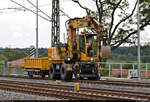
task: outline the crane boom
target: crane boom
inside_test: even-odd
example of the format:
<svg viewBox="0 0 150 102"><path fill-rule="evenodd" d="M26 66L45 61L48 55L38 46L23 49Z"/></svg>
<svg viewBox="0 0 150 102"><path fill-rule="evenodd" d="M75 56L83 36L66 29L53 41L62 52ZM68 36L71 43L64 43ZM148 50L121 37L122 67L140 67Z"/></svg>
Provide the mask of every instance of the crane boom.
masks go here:
<svg viewBox="0 0 150 102"><path fill-rule="evenodd" d="M97 31L97 33L100 32L104 31L104 28L94 17L90 16L86 16L88 17L80 18L71 19L68 25L70 26L68 27L72 27L74 29L82 28L87 27L91 27L92 29Z"/></svg>
<svg viewBox="0 0 150 102"><path fill-rule="evenodd" d="M77 46L75 45L80 45L75 43L78 42L77 39L78 41L77 34L78 36L77 31L78 29L88 27L92 30L95 31L98 38L98 42L100 43L100 41L103 41L103 43L107 43L105 42L106 40L107 34L105 32L107 31L103 28L105 27L101 25L94 17L90 16L85 16L87 17L79 18L70 19L68 23L68 28L69 26L68 31L68 41L69 51L69 55L70 57L74 55L76 56L77 55L73 53L77 53L79 52L75 50L77 50ZM100 47L100 44L99 45Z"/></svg>

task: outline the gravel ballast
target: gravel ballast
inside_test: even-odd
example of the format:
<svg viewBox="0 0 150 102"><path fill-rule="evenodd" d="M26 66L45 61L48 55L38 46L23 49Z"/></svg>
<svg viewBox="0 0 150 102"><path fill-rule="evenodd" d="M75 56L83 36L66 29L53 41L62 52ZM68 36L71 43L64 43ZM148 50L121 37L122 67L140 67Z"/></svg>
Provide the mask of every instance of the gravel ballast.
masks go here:
<svg viewBox="0 0 150 102"><path fill-rule="evenodd" d="M20 93L13 92L0 90L0 100L61 100L53 97L45 97L39 96L31 95Z"/></svg>
<svg viewBox="0 0 150 102"><path fill-rule="evenodd" d="M124 91L122 90L129 91L140 92L144 92L148 93L150 92L150 88L143 88L135 87L121 86L111 85L107 85L91 84L86 84L80 83L80 87L94 88L103 89L108 89L117 90ZM25 82L40 83L47 84L60 85L75 86L75 83L71 82L65 82L61 81L60 83L56 83L56 81L48 80L43 80L31 79L11 78L4 77L0 77L0 80L5 80L16 81ZM14 95L16 94L15 91L13 95L12 93L12 99L13 99L16 100L54 100L58 98L48 97L43 97L30 95L22 94L18 93L20 94ZM1 97L4 98L5 98L5 97L4 95L3 97L3 92L2 94L0 90L0 98L2 101ZM9 93L8 96L6 95L7 98L8 97L9 97ZM6 98L7 100L12 100L10 99L8 99ZM18 95L18 99L17 98ZM20 96L21 95L23 96Z"/></svg>
<svg viewBox="0 0 150 102"><path fill-rule="evenodd" d="M102 85L96 84L86 84L80 83L81 88L82 87L92 88L96 88L100 89L98 88L104 89L108 89L119 90L123 91L121 90L130 91L145 92L149 93L150 92L150 88L141 88L135 87L123 86L109 85L104 85L100 84ZM59 85L74 86L75 86L75 83L71 82L63 82L63 81L60 83L56 83L55 81L49 80L44 80L30 79L24 79L12 78L0 77L0 80L6 80L15 81L26 82L39 83L48 84Z"/></svg>

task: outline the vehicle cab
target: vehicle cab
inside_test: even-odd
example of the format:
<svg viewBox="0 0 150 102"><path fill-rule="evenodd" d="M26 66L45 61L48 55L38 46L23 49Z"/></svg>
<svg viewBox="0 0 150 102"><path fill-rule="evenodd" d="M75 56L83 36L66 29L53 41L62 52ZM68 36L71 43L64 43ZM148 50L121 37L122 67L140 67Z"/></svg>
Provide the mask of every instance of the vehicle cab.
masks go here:
<svg viewBox="0 0 150 102"><path fill-rule="evenodd" d="M99 56L99 51L97 38L96 34L89 34L81 33L79 36L79 43L80 57L81 55L80 60L83 61L98 61L99 59L98 54Z"/></svg>

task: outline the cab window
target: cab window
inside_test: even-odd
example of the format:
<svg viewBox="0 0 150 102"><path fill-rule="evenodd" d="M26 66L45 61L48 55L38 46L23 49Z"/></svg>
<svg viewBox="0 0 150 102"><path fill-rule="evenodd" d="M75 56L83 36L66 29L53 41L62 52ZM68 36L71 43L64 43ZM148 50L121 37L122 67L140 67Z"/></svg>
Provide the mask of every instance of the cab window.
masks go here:
<svg viewBox="0 0 150 102"><path fill-rule="evenodd" d="M97 55L97 40L96 36L88 36L86 37L87 41L86 43L87 47L87 56L90 57L96 57Z"/></svg>
<svg viewBox="0 0 150 102"><path fill-rule="evenodd" d="M79 43L80 41L80 51L84 53L85 53L86 49L85 51L85 41L84 36L80 36Z"/></svg>

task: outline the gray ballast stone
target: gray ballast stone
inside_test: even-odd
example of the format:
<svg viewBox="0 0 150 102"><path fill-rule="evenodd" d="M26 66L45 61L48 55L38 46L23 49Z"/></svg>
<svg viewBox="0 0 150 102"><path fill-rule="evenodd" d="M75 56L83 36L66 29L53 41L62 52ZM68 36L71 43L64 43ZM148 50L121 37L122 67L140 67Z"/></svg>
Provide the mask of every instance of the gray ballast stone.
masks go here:
<svg viewBox="0 0 150 102"><path fill-rule="evenodd" d="M31 95L20 93L6 91L0 90L0 100L61 100L53 97L45 97L41 96Z"/></svg>

